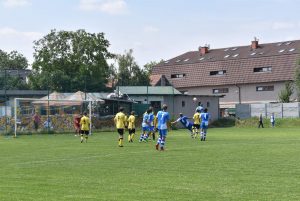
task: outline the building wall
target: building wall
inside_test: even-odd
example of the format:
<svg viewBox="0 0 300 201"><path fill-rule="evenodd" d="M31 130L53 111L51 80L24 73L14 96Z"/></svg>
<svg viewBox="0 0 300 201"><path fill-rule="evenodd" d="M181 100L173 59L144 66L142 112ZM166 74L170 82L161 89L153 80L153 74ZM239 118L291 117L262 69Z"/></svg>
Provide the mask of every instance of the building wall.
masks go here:
<svg viewBox="0 0 300 201"><path fill-rule="evenodd" d="M174 102L172 96L166 96L164 97L164 101L168 106L168 110L170 113L172 117L177 118L179 115L179 113L183 113L185 115L189 117L193 117L195 110L198 105L198 102L201 102L203 104L204 108L207 108L209 113L211 114L212 120L217 120L219 117L219 97L206 96L197 96L178 95L174 97ZM194 97L196 97L198 101L194 102L193 100ZM184 101L184 106L183 104Z"/></svg>
<svg viewBox="0 0 300 201"><path fill-rule="evenodd" d="M240 86L241 98L241 103L253 103L272 102L276 102L279 100L278 95L283 88L285 83L283 82L274 82L272 83L264 83L252 84L238 85ZM220 98L220 104L222 107L226 107L226 105L231 105L238 104L239 102L239 90L237 86L233 85L226 85L222 86L200 87L182 88L178 89L181 91L186 91L190 94L209 95L226 95L222 98ZM256 86L274 86L274 91L256 91ZM228 88L228 93L213 94L213 89L217 89L219 88ZM296 93L295 91L291 98L292 100L297 98Z"/></svg>

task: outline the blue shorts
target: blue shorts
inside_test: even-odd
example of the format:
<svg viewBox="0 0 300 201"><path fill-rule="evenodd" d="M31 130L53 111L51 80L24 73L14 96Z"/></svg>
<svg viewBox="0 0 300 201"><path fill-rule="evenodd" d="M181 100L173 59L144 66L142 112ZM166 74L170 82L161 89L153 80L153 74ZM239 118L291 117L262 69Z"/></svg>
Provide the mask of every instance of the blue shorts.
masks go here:
<svg viewBox="0 0 300 201"><path fill-rule="evenodd" d="M168 130L166 129L160 129L159 132L160 135L164 137L168 136L167 135Z"/></svg>
<svg viewBox="0 0 300 201"><path fill-rule="evenodd" d="M155 127L154 126L150 126L150 131L153 132L155 131Z"/></svg>
<svg viewBox="0 0 300 201"><path fill-rule="evenodd" d="M207 129L208 128L208 124L207 124L204 122L202 122L200 127L202 128L200 129Z"/></svg>
<svg viewBox="0 0 300 201"><path fill-rule="evenodd" d="M186 128L191 131L192 131L192 129L193 125L191 124L189 124Z"/></svg>
<svg viewBox="0 0 300 201"><path fill-rule="evenodd" d="M142 131L147 131L147 133L150 129L148 125L147 127L142 127Z"/></svg>

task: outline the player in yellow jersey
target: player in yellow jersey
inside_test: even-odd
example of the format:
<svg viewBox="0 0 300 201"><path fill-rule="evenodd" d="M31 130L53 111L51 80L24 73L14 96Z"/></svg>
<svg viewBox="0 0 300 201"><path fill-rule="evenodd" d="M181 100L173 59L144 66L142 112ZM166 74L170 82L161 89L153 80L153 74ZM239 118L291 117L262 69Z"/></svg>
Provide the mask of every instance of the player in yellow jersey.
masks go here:
<svg viewBox="0 0 300 201"><path fill-rule="evenodd" d="M129 133L128 138L128 142L133 142L133 140L135 133L135 112L133 111L132 110L131 114L127 120L128 124L128 129Z"/></svg>
<svg viewBox="0 0 300 201"><path fill-rule="evenodd" d="M124 112L124 108L122 107L120 107L119 111L116 115L114 119L115 124L119 135L119 138L118 143L119 147L123 147L123 138L126 122L126 118Z"/></svg>
<svg viewBox="0 0 300 201"><path fill-rule="evenodd" d="M194 121L193 128L193 137L196 138L199 133L200 125L200 112L201 111L197 110L193 117Z"/></svg>
<svg viewBox="0 0 300 201"><path fill-rule="evenodd" d="M90 120L87 116L87 114L85 111L83 117L82 116L80 120L81 134L81 143L83 142L84 138L83 136L85 135L85 141L86 143L88 138L90 127Z"/></svg>

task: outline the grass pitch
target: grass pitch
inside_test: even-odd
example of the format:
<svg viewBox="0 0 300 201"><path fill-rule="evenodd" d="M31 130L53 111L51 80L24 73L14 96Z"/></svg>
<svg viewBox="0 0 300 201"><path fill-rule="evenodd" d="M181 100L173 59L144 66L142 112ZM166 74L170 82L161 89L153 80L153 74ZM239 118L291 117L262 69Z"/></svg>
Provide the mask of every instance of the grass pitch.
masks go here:
<svg viewBox="0 0 300 201"><path fill-rule="evenodd" d="M73 201L86 200L144 200L198 200L211 200L234 201L257 200L283 201L300 200L300 128L282 128L248 129L226 128L224 129L209 129L206 142L190 139L187 130L173 131L169 133L166 145L166 151L160 152L154 149L155 142L137 143L137 135L133 144L125 143L123 148L117 147L117 134L103 132L92 135L87 143L80 144L79 138L72 135L42 135L22 136L15 139L7 137L0 136L0 200L44 200L69 200Z"/></svg>

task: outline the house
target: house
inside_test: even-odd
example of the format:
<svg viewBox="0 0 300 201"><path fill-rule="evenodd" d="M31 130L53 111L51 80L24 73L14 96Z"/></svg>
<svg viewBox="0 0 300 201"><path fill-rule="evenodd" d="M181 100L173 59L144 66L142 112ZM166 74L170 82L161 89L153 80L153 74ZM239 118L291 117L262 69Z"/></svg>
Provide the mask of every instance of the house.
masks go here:
<svg viewBox="0 0 300 201"><path fill-rule="evenodd" d="M153 68L152 75L164 75L176 89L183 93L203 95L224 95L220 100L220 107L223 112L227 108L234 108L237 103L261 103L274 102L278 101L278 95L283 88L285 83L294 79L295 70L300 54L300 40L289 41L264 44L260 44L256 38L250 45L244 46L223 48L219 49L211 49L207 46L201 47L196 51L190 51L160 63ZM296 93L294 93L291 98L296 100Z"/></svg>
<svg viewBox="0 0 300 201"><path fill-rule="evenodd" d="M8 76L13 77L19 77L24 83L27 82L28 77L31 73L31 70L25 69L7 69L3 70L0 70L0 76L2 79L6 77L4 76L10 77Z"/></svg>
<svg viewBox="0 0 300 201"><path fill-rule="evenodd" d="M137 102L151 105L154 109L156 111L160 110L163 104L168 104L168 110L173 117L177 117L180 112L190 117L194 114L196 106L201 103L204 107L208 109L212 116L212 120L215 120L219 118L219 100L220 96L214 95L203 95L183 94L172 86L118 86L119 90L122 94L127 95L132 99ZM196 98L195 101L192 99Z"/></svg>

